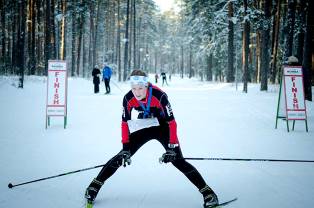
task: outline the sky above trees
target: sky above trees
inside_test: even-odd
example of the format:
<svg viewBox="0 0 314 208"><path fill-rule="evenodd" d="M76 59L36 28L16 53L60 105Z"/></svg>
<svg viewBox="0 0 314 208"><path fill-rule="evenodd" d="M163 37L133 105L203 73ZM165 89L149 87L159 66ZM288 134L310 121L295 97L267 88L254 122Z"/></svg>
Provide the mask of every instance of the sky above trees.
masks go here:
<svg viewBox="0 0 314 208"><path fill-rule="evenodd" d="M179 10L179 7L175 4L175 0L154 0L156 4L157 5L158 5L161 11L162 12L170 10L172 8L176 9L175 10L175 11Z"/></svg>

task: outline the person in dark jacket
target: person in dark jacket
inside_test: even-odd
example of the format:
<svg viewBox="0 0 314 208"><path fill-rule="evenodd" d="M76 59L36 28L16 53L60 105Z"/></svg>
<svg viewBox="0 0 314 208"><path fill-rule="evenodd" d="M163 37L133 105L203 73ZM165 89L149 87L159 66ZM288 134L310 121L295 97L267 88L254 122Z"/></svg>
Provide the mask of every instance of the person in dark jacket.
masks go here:
<svg viewBox="0 0 314 208"><path fill-rule="evenodd" d="M155 82L157 85L159 77L159 76L156 72L155 77Z"/></svg>
<svg viewBox="0 0 314 208"><path fill-rule="evenodd" d="M156 139L164 148L166 152L160 157L160 162L167 163L171 163L188 178L191 183L194 184L204 197L204 207L209 208L218 205L218 197L210 187L206 183L196 168L186 161L183 156L177 135L177 125L167 94L157 87L148 82L148 78L145 72L138 70L134 70L130 75L131 90L123 97L123 107L121 128L122 134L122 150L106 163L98 175L90 184L87 188L85 193L85 197L88 201L93 202L104 182L116 172L120 166L131 165L131 157L146 143L151 140ZM135 110L139 112L138 119L131 120L131 110Z"/></svg>
<svg viewBox="0 0 314 208"><path fill-rule="evenodd" d="M167 81L167 77L165 72L163 72L161 73L162 81L162 86L163 86L165 82L167 86L168 85Z"/></svg>
<svg viewBox="0 0 314 208"><path fill-rule="evenodd" d="M93 70L92 73L93 79L94 89L94 93L98 93L99 92L100 76L101 73L97 65L96 65Z"/></svg>

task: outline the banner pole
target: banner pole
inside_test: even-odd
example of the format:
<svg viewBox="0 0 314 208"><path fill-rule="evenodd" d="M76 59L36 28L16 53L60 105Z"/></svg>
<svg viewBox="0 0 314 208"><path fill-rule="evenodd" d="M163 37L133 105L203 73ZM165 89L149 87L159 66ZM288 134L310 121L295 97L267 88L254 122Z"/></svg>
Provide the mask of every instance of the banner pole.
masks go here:
<svg viewBox="0 0 314 208"><path fill-rule="evenodd" d="M277 105L276 120L275 129L277 129L279 114L280 102L281 98L282 88L282 76L283 78L282 74L280 80L279 95Z"/></svg>

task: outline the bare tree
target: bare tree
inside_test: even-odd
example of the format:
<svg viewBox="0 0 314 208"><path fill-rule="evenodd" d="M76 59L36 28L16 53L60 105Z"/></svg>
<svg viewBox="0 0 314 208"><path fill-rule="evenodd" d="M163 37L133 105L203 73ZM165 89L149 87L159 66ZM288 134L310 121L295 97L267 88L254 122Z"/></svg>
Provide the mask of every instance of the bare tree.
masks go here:
<svg viewBox="0 0 314 208"><path fill-rule="evenodd" d="M55 40L54 16L54 0L46 0L46 5L45 3L46 8L45 13L46 17L45 26L45 46L44 50L45 58L45 72L44 70L45 75L47 75L48 69L48 60L53 59L55 59L55 51L56 49L55 44Z"/></svg>
<svg viewBox="0 0 314 208"><path fill-rule="evenodd" d="M286 44L285 51L284 60L285 60L290 56L292 55L293 47L293 39L295 20L295 14L296 4L295 0L288 0L288 10L287 19L285 25L286 29L285 38L285 46Z"/></svg>
<svg viewBox="0 0 314 208"><path fill-rule="evenodd" d="M76 35L78 36L77 41L77 49L76 68L76 75L79 76L80 74L80 70L81 56L82 42L83 32L83 28L84 8L83 8L84 6L82 0L81 0L80 5L80 11L77 17L77 33ZM84 73L83 74L84 76Z"/></svg>
<svg viewBox="0 0 314 208"><path fill-rule="evenodd" d="M277 69L277 61L279 41L279 31L280 27L281 11L281 0L276 0L275 3L275 8L274 6L275 12L273 24L272 43L272 53L271 72L271 82L274 83L275 83L277 74L278 74Z"/></svg>
<svg viewBox="0 0 314 208"><path fill-rule="evenodd" d="M6 54L6 32L5 30L6 26L5 9L5 5L6 7L4 0L0 0L0 8L3 8L0 11L0 20L1 18L0 25L0 44L1 48L2 48L0 52L0 64L3 64L4 66Z"/></svg>
<svg viewBox="0 0 314 208"><path fill-rule="evenodd" d="M121 37L120 39L121 35L121 31L120 26L121 28L120 22L121 24L120 13L120 0L117 0L117 39L116 43L117 51L117 57L116 61L117 59L118 71L118 80L121 81Z"/></svg>
<svg viewBox="0 0 314 208"><path fill-rule="evenodd" d="M311 83L312 73L313 73L311 69L312 67L312 50L311 46L312 42L313 32L311 29L311 25L313 25L314 23L313 18L311 18L311 16L310 12L313 12L313 1L309 0L306 0L305 12L306 16L306 25L304 41L303 60L302 67L303 65L304 78L305 98L307 100L312 101L312 88Z"/></svg>
<svg viewBox="0 0 314 208"><path fill-rule="evenodd" d="M247 93L248 91L248 84L249 76L248 65L249 47L249 43L250 37L249 35L250 31L250 27L249 23L248 18L246 18L248 6L248 4L247 0L245 0L243 1L244 5L244 19L242 43L242 56L243 74L243 92Z"/></svg>
<svg viewBox="0 0 314 208"><path fill-rule="evenodd" d="M127 6L126 17L125 36L124 43L125 41L124 52L124 67L123 76L123 80L124 82L127 78L127 75L129 67L128 61L129 43L129 12L130 8L129 3L130 5L130 0L127 0Z"/></svg>
<svg viewBox="0 0 314 208"><path fill-rule="evenodd" d="M261 88L259 88L263 91L267 91L268 87L268 76L270 64L270 55L269 51L270 43L270 32L271 12L271 0L264 0L264 4L263 8L264 12L264 19L261 32Z"/></svg>
<svg viewBox="0 0 314 208"><path fill-rule="evenodd" d="M24 56L25 38L26 18L26 0L22 0L18 2L18 18L17 43L17 56L16 62L20 77L19 79L19 83L18 87L21 88L25 87L24 86L24 62L25 64Z"/></svg>
<svg viewBox="0 0 314 208"><path fill-rule="evenodd" d="M35 4L34 0L28 0L28 5L27 24L27 37L28 45L27 43L28 55L28 63L27 63L29 71L29 74L34 75L35 73Z"/></svg>
<svg viewBox="0 0 314 208"><path fill-rule="evenodd" d="M229 16L228 25L228 30L229 28L228 35L228 65L227 76L226 78L227 82L233 82L234 80L234 25L232 20L233 14L233 3L231 0L228 5L228 18Z"/></svg>

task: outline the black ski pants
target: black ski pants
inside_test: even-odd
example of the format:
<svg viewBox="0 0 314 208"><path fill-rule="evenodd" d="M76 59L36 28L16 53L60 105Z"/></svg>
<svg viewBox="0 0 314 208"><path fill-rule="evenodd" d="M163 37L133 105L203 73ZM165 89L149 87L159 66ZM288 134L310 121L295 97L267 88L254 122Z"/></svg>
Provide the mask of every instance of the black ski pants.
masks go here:
<svg viewBox="0 0 314 208"><path fill-rule="evenodd" d="M98 84L94 84L94 93L98 93L99 91L99 82Z"/></svg>
<svg viewBox="0 0 314 208"><path fill-rule="evenodd" d="M106 93L110 93L110 78L105 78L104 81L105 83Z"/></svg>
<svg viewBox="0 0 314 208"><path fill-rule="evenodd" d="M129 144L131 156L133 156L144 144L153 139L155 139L160 142L162 146L166 149L168 148L169 138L169 129L168 124L166 124L156 127L152 127L140 130L131 134L129 140ZM182 152L180 146L175 148L177 155L177 159L171 163L188 178L199 190L205 187L206 184L203 178L194 166L193 166L185 160L183 158ZM96 178L99 181L103 182L113 175L121 165L120 158L119 154L122 150L120 152L106 163Z"/></svg>

